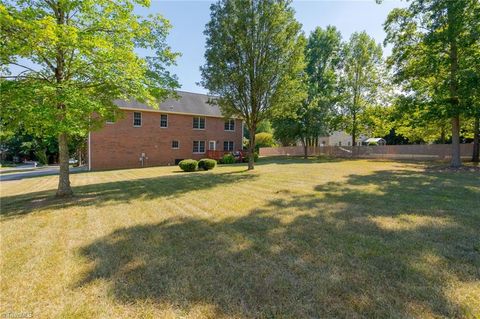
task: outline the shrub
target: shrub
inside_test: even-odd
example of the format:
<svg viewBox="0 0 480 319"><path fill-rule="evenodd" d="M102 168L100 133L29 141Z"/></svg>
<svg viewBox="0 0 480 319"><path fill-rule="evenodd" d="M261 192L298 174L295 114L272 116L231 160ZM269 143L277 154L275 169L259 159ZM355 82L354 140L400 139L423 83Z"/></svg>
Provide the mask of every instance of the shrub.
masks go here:
<svg viewBox="0 0 480 319"><path fill-rule="evenodd" d="M226 154L222 157L221 162L224 164L231 164L235 163L235 157L231 154Z"/></svg>
<svg viewBox="0 0 480 319"><path fill-rule="evenodd" d="M199 160L198 165L198 169L208 170L212 169L216 166L217 162L213 159L210 159L206 158L208 159L203 159Z"/></svg>
<svg viewBox="0 0 480 319"><path fill-rule="evenodd" d="M182 170L187 172L191 172L196 170L198 166L198 162L195 160L191 159L187 159L179 162L179 166Z"/></svg>
<svg viewBox="0 0 480 319"><path fill-rule="evenodd" d="M263 133L257 133L255 136L255 149L257 150L261 147L274 147L276 144L273 137L273 134L265 132L261 132Z"/></svg>
<svg viewBox="0 0 480 319"><path fill-rule="evenodd" d="M259 156L258 152L254 152L254 162L257 162L259 158ZM249 158L248 154L244 154L246 155L243 158L243 162L246 163L249 161Z"/></svg>

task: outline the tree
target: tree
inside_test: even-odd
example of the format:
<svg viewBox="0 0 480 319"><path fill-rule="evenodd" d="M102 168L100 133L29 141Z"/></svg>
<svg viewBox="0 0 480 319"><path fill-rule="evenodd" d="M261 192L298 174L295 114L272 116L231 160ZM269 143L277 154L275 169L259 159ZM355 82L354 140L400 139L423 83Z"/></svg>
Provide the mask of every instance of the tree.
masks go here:
<svg viewBox="0 0 480 319"><path fill-rule="evenodd" d="M348 42L344 46L342 54L342 60L341 83L343 94L343 98L341 107L342 117L346 127L346 131L352 136L352 145L356 145L356 139L359 134L359 119L366 108L380 103L384 73L381 47L365 32L353 33Z"/></svg>
<svg viewBox="0 0 480 319"><path fill-rule="evenodd" d="M255 137L256 144L255 148L257 152L261 147L273 147L275 146L275 142L272 133L264 132L259 132L261 133L257 133Z"/></svg>
<svg viewBox="0 0 480 319"><path fill-rule="evenodd" d="M341 34L334 26L329 26L325 29L317 27L309 36L305 51L306 66L305 69L304 85L307 95L303 102L296 105L295 112L284 114L274 120L275 137L282 141L300 140L304 148L304 157L306 158L308 154L308 146L316 145L319 136L327 134L330 130L334 116L334 109L339 99L338 90L338 70L340 62L341 40Z"/></svg>
<svg viewBox="0 0 480 319"><path fill-rule="evenodd" d="M206 63L201 68L203 86L216 96L213 100L218 104L225 116L236 116L243 119L249 132L249 158L248 169L254 169L255 134L257 126L262 120L271 118L273 114L283 113L303 98L299 76L303 68L303 58L304 38L301 34L301 25L294 19L294 12L288 0L223 0L211 5L211 20L206 26L205 34L207 38L205 55Z"/></svg>
<svg viewBox="0 0 480 319"><path fill-rule="evenodd" d="M449 117L451 122L452 150L452 157L451 166L456 167L461 166L460 149L460 118L462 114L466 114L468 97L472 94L465 89L469 86L468 73L468 57L473 53L472 48L478 45L478 15L480 11L480 3L476 0L453 1L449 0L416 0L411 2L409 8L394 9L389 15L385 24L387 35L386 42L394 45L389 63L395 67L395 77L397 82L402 84L404 93L414 99L418 94L421 98L419 105L425 105L433 112L431 117Z"/></svg>
<svg viewBox="0 0 480 319"><path fill-rule="evenodd" d="M115 111L114 99L136 99L154 106L156 99L164 98L178 85L175 78L164 68L175 61L176 55L164 42L170 26L167 20L158 15L143 18L134 13L134 5L145 6L148 2L137 0L86 0L82 1L28 0L13 0L0 3L1 36L0 58L4 74L0 83L2 108L1 119L5 126L22 126L31 134L42 136L57 136L59 149L60 172L57 196L72 196L69 177L69 161L68 142L71 137L86 135L88 131L100 127ZM144 49L148 56L142 57L134 52L135 48Z"/></svg>

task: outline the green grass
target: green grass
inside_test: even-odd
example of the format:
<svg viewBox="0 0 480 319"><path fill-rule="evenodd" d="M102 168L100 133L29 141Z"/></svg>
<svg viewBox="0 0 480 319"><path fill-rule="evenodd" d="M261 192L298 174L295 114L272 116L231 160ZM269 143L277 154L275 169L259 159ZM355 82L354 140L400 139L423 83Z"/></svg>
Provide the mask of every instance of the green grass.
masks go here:
<svg viewBox="0 0 480 319"><path fill-rule="evenodd" d="M220 166L209 172L183 173L176 167L166 167L73 174L71 178L76 196L69 201L53 199L58 178L51 176L1 183L1 275L0 314L30 311L35 318L327 318L335 317L418 318L480 318L480 175L476 172L437 172L426 170L423 164L399 162L359 160L352 161L277 159L260 162L254 172L247 172L244 165Z"/></svg>

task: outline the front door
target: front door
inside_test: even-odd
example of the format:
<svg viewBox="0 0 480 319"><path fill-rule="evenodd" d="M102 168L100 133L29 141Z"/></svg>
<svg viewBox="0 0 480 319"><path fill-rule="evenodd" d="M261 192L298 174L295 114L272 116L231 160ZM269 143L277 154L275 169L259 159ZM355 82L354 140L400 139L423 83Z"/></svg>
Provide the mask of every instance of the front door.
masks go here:
<svg viewBox="0 0 480 319"><path fill-rule="evenodd" d="M216 150L216 141L209 141L209 150Z"/></svg>

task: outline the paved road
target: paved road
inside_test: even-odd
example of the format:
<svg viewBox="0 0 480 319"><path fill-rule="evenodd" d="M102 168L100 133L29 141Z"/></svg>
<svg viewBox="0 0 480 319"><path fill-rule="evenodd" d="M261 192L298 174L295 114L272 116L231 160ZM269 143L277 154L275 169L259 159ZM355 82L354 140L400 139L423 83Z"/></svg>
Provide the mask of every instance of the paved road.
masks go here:
<svg viewBox="0 0 480 319"><path fill-rule="evenodd" d="M16 167L14 173L5 173L0 174L0 181L6 181L19 180L33 177L51 175L58 175L59 171L59 166L46 166L48 167L31 168L25 168L24 171L19 172ZM84 167L74 167L70 168L70 172L75 172L84 171L87 169Z"/></svg>

